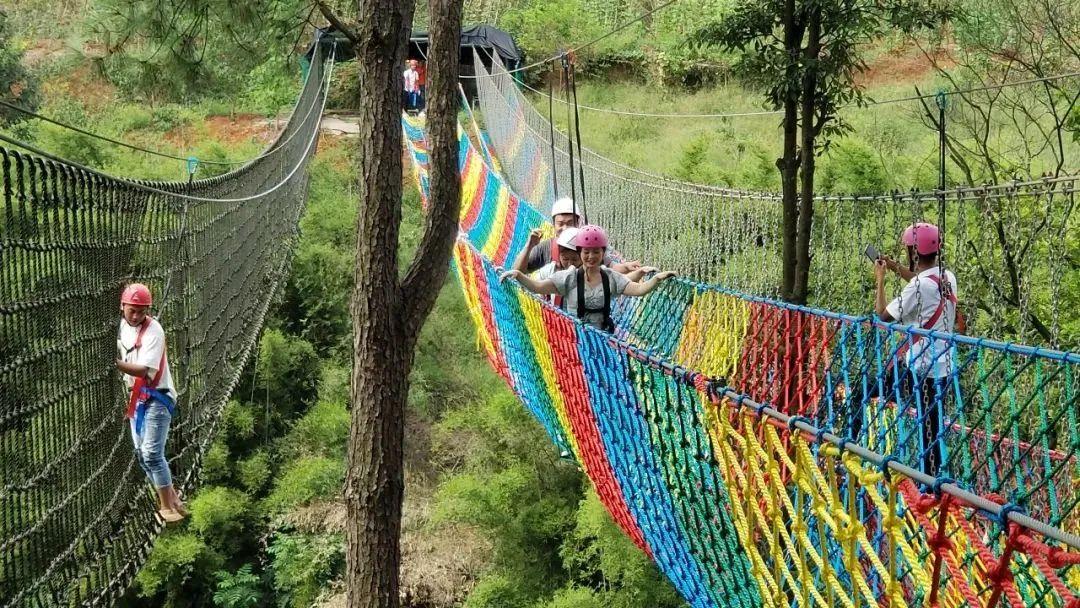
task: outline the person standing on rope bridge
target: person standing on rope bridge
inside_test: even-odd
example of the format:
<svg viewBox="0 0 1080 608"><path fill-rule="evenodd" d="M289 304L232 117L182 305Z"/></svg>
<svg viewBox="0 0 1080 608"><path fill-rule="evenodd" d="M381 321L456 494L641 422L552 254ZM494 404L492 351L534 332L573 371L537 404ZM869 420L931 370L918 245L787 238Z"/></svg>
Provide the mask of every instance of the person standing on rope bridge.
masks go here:
<svg viewBox="0 0 1080 608"><path fill-rule="evenodd" d="M567 312L584 322L609 332L615 331L611 317L612 299L621 295L637 297L646 295L652 291L663 281L674 276L674 272L661 272L644 282L631 281L628 277L603 265L608 242L604 229L594 225L585 225L573 239L583 263L580 268L569 268L557 272L548 279L537 280L516 269L505 272L500 277L500 282L512 277L528 290L541 295L558 295L564 297ZM642 267L638 269L642 274L656 272L656 268Z"/></svg>
<svg viewBox="0 0 1080 608"><path fill-rule="evenodd" d="M559 247L556 239L565 229L578 226L581 220L580 215L576 212L575 203L571 197L563 197L556 200L552 207L551 217L555 232L555 238L541 240L542 233L540 229L533 230L530 234L525 247L516 258L511 268L524 273L532 273L559 259ZM641 267L639 262L633 261L622 263L616 263L610 255L605 255L604 264L617 272L625 274Z"/></svg>
<svg viewBox="0 0 1080 608"><path fill-rule="evenodd" d="M416 69L416 60L408 60L407 67L403 74L404 82L405 107L407 112L411 112L417 110L419 105L419 75Z"/></svg>
<svg viewBox="0 0 1080 608"><path fill-rule="evenodd" d="M951 271L942 271L938 257L942 247L940 230L936 225L919 222L906 228L901 238L908 257L908 269L883 255L875 263L875 312L882 321L900 323L949 333L956 330L957 314L956 279ZM905 344L897 351L896 360L902 360L891 380L886 380L886 388L897 382L902 400L914 397L921 428L919 439L923 472L936 477L946 458L944 440L941 434L943 426L943 403L948 393L948 380L952 370L952 348L947 341L910 333ZM885 276L888 269L909 281L898 297L887 303L885 292Z"/></svg>
<svg viewBox="0 0 1080 608"><path fill-rule="evenodd" d="M121 297L121 318L118 341L119 358L115 362L131 392L126 414L130 421L131 432L138 462L155 488L159 499L159 514L168 523L180 521L189 513L175 491L165 449L171 421L175 414L175 390L166 355L165 333L160 323L146 314L153 301L148 287L140 283L133 283L125 288Z"/></svg>

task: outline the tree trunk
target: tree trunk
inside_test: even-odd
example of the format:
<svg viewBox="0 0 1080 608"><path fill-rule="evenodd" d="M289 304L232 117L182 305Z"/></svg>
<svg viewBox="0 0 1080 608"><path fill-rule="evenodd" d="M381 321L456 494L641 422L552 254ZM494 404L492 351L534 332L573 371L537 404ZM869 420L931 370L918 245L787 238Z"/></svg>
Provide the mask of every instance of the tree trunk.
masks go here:
<svg viewBox="0 0 1080 608"><path fill-rule="evenodd" d="M803 53L805 70L803 76L801 105L800 198L797 230L795 279L790 301L799 304L806 304L808 296L808 281L811 260L810 245L813 220L813 205L816 156L815 152L818 123L816 119L817 63L821 44L821 15L820 8L812 8L808 16L807 33L807 43Z"/></svg>
<svg viewBox="0 0 1080 608"><path fill-rule="evenodd" d="M803 35L802 28L796 16L796 0L785 0L782 18L785 48L789 55L784 102L783 141L782 157L776 163L781 175L783 216L782 245L783 268L781 294L783 299L790 300L794 292L796 269L796 239L798 215L798 193L797 174L799 161L797 148L799 87L797 81L799 52Z"/></svg>
<svg viewBox="0 0 1080 608"><path fill-rule="evenodd" d="M404 419L409 375L419 330L431 310L446 274L460 205L456 134L456 90L461 0L432 1L428 103L431 193L424 232L414 260L400 283L397 253L401 219L402 175L402 132L400 121L404 60L413 14L413 0L359 0L358 7L359 25L353 33L359 69L360 145L358 167L360 204L358 216L355 279L351 308L354 336L354 365L351 378L351 413L347 471L344 492L347 513L346 562L347 603L350 608L395 608L399 605L400 535L404 482L403 459Z"/></svg>

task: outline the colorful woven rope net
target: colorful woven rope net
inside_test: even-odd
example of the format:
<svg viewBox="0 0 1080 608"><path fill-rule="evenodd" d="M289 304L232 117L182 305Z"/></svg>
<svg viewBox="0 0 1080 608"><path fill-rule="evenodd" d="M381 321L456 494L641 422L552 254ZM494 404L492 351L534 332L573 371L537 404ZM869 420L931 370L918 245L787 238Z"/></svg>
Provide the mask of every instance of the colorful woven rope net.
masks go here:
<svg viewBox="0 0 1080 608"><path fill-rule="evenodd" d="M1080 543L1076 485L1080 431L1076 381L1080 356L948 334L921 337L941 342L954 370L928 392L903 390L903 374L892 371L903 345L919 339L920 330L789 304L685 279L669 281L646 298L622 298L616 307L614 336L584 325L509 281L500 283L497 274L523 246L530 229L552 230L542 213L514 192L462 128L458 130L463 209L453 263L476 328L478 343L491 365L545 428L557 450L568 453L586 473L611 516L632 541L649 554L691 606L1080 606ZM427 152L422 123L406 116L402 122L422 197L427 193ZM919 469L935 448L939 456L931 483L897 464ZM925 437L927 413L941 412L936 436Z"/></svg>

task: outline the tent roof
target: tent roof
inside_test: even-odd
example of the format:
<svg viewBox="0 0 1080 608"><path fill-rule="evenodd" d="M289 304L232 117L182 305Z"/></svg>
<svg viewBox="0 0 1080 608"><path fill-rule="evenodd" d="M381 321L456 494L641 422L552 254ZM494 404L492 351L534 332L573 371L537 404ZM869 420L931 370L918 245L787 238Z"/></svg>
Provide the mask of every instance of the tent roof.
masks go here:
<svg viewBox="0 0 1080 608"><path fill-rule="evenodd" d="M489 25L481 24L462 29L460 44L462 48L482 48L491 50L498 54L504 63L511 65L524 61L524 54L509 33ZM310 58L318 44L328 53L336 40L338 57L346 58L354 55L351 42L340 32L332 27L320 28L316 31L316 38L305 54ZM428 43L428 31L413 31L409 42L425 53Z"/></svg>

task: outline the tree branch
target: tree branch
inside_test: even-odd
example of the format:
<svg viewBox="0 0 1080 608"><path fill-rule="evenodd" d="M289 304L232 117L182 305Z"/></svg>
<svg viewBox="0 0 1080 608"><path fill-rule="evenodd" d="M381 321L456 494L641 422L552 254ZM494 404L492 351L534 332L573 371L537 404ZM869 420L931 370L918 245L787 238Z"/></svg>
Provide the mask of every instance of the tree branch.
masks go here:
<svg viewBox="0 0 1080 608"><path fill-rule="evenodd" d="M427 134L429 145L429 199L423 235L414 257L401 283L402 303L402 322L407 335L414 335L430 312L448 272L448 259L457 231L460 209L460 179L458 169L457 113L458 103L457 90L462 4L462 0L432 0L429 5L431 27L428 66Z"/></svg>
<svg viewBox="0 0 1080 608"><path fill-rule="evenodd" d="M354 32L343 22L336 15L322 0L315 0L315 4L321 13L334 28L342 33L352 44L358 44L358 38Z"/></svg>

